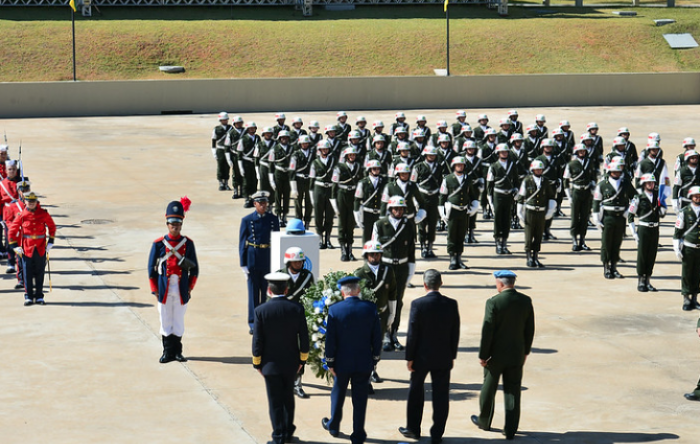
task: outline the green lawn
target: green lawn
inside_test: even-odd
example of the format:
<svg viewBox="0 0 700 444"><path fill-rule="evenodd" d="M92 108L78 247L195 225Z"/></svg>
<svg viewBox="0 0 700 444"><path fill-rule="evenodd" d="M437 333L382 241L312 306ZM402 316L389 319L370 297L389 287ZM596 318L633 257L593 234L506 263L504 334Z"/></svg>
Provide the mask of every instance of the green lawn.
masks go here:
<svg viewBox="0 0 700 444"><path fill-rule="evenodd" d="M364 6L353 11L331 12L317 7L312 18L305 18L291 7L101 8L102 15L76 19L78 66L78 78L84 80L189 78L433 75L433 68L444 67L445 21L441 4L408 7ZM509 74L617 72L671 72L700 70L699 50L671 50L661 34L688 32L700 41L700 8L635 8L639 16L632 18L614 16L611 11L623 9L511 7L509 18L499 18L495 12L477 6L452 6L451 11L451 74ZM72 78L70 10L66 8L3 8L0 21L0 81L68 80ZM157 67L165 64L185 65L187 72L178 76L159 73ZM676 24L656 28L652 19L675 18Z"/></svg>

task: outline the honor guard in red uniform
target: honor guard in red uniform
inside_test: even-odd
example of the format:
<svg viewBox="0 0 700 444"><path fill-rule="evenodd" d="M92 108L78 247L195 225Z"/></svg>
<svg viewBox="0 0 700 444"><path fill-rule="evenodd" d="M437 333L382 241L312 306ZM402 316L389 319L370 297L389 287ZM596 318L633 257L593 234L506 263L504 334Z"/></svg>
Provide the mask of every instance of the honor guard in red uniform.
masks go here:
<svg viewBox="0 0 700 444"><path fill-rule="evenodd" d="M44 273L48 251L53 247L56 230L56 225L47 211L40 207L38 199L34 192L30 192L25 196L26 208L14 219L9 227L8 237L10 242L10 246L22 261L25 292L25 307L34 304L45 305L43 290ZM47 241L47 228L48 230L48 244Z"/></svg>
<svg viewBox="0 0 700 444"><path fill-rule="evenodd" d="M161 324L160 331L163 343L163 353L160 359L160 363L167 363L175 360L182 362L188 361L182 354L182 337L184 333L184 317L191 294L198 278L198 264L196 255L195 246L192 240L180 234L185 213L189 208L191 202L186 196L179 201L174 201L169 203L166 210L166 223L168 230L168 234L155 240L152 245L148 262L148 267L151 293L158 298L158 308Z"/></svg>
<svg viewBox="0 0 700 444"><path fill-rule="evenodd" d="M9 205L18 199L17 184L20 180L19 171L17 161L13 160L5 161L6 174L0 183L0 200L2 208L2 221L9 221L9 216L6 212ZM8 246L6 249L8 252L8 266L6 270L7 274L15 273L16 257L9 245L8 231L9 227L7 222L3 222L6 239Z"/></svg>
<svg viewBox="0 0 700 444"><path fill-rule="evenodd" d="M17 188L19 196L17 201L8 205L8 218L6 222L9 226L24 210L26 206L24 197L30 190L30 183L25 179L17 184ZM21 263L16 261L16 257L15 252L11 250L13 261L16 262L16 274L18 282L15 286L15 289L23 289L24 287L23 273Z"/></svg>
<svg viewBox="0 0 700 444"><path fill-rule="evenodd" d="M0 181L4 180L7 175L6 168L6 162L9 158L8 153L9 146L3 143L0 147ZM0 258L8 258L7 249L6 229L2 229L0 232ZM2 218L2 211L4 204L0 200L0 224L5 225Z"/></svg>

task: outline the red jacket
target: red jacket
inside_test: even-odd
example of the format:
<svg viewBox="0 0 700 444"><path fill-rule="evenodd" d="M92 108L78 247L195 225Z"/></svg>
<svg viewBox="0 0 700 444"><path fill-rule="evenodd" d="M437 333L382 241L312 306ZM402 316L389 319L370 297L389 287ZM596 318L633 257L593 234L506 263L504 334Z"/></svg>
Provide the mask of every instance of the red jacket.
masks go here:
<svg viewBox="0 0 700 444"><path fill-rule="evenodd" d="M48 227L48 242L53 243L56 231L56 226L49 213L38 204L34 212L30 211L26 208L9 224L8 240L12 249L18 245L22 247L26 256L31 257L35 250L43 257L46 253L46 230Z"/></svg>
<svg viewBox="0 0 700 444"><path fill-rule="evenodd" d="M3 218L8 227L17 216L23 212L26 207L25 203L21 200L17 200L16 202L8 205L8 211L7 209L8 219Z"/></svg>
<svg viewBox="0 0 700 444"><path fill-rule="evenodd" d="M9 214L7 214L7 210L8 204L14 200L18 199L17 183L21 180L18 176L14 181L8 178L3 179L0 186L0 199L2 203L3 220L8 220Z"/></svg>

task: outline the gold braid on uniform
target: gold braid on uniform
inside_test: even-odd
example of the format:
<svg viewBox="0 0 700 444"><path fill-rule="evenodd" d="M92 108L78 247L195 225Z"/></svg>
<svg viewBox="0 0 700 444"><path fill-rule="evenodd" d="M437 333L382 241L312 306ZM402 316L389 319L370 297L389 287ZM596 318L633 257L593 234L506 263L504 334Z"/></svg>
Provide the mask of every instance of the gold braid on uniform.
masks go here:
<svg viewBox="0 0 700 444"><path fill-rule="evenodd" d="M308 359L309 353L305 353L301 352L300 355L300 360L304 362L306 362Z"/></svg>
<svg viewBox="0 0 700 444"><path fill-rule="evenodd" d="M260 356L254 356L252 357L253 365L261 365L262 357Z"/></svg>

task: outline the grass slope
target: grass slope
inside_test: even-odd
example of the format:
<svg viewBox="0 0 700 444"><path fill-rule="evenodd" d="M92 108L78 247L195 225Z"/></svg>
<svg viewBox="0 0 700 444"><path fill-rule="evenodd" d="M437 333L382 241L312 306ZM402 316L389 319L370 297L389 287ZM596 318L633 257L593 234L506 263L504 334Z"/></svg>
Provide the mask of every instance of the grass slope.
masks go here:
<svg viewBox="0 0 700 444"><path fill-rule="evenodd" d="M440 4L410 7L360 7L354 11L332 12L317 7L313 18L305 18L291 8L215 7L187 8L102 8L102 16L76 19L78 78L84 80L190 78L433 75L433 68L445 67L445 19ZM622 18L611 14L614 9L593 9L557 8L553 14L537 8L510 7L510 17L504 19L482 7L453 6L450 13L451 70L454 75L475 74L496 74L699 71L700 67L700 50L671 50L661 34L688 32L700 41L700 8L636 8L638 17ZM33 81L72 79L70 14L68 8L5 8L0 21L0 81ZM185 65L187 72L176 77L158 73L158 65ZM677 24L656 28L652 19L676 18Z"/></svg>

